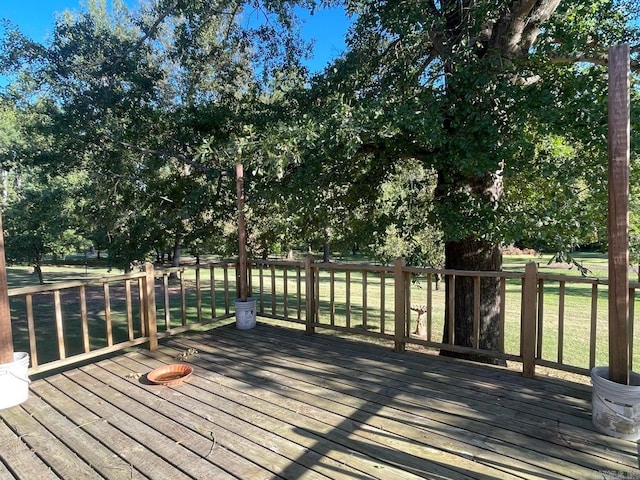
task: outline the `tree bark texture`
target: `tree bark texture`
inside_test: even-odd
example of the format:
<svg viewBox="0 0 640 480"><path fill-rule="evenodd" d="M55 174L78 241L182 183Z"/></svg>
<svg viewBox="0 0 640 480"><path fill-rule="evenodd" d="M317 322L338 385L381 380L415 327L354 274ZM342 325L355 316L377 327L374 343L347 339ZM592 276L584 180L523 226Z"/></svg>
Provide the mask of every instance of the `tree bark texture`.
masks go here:
<svg viewBox="0 0 640 480"><path fill-rule="evenodd" d="M484 271L500 271L502 266L502 255L498 246L481 240L468 238L458 241L445 242L445 269ZM454 286L455 292L451 291L449 282L445 282L445 294L447 299L454 293L455 300L453 313L446 307L443 342L448 342L449 334L449 321L450 315L455 315L454 344L466 347L473 347L474 292L473 277L456 276ZM500 306L500 279L489 277L480 279L480 328L479 349L499 352ZM470 355L442 351L443 355L460 357L495 364L503 363L490 356L480 355Z"/></svg>

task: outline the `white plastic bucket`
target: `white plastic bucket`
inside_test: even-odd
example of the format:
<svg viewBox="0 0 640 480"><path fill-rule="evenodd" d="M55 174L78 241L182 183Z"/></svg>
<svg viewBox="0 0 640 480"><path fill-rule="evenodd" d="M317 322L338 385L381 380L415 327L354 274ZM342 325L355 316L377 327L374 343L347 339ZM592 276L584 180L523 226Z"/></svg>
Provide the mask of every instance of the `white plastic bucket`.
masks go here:
<svg viewBox="0 0 640 480"><path fill-rule="evenodd" d="M29 380L27 374L29 363L29 355L25 352L14 352L14 361L10 363L0 364L0 409L3 409L15 406L27 400L29 392Z"/></svg>
<svg viewBox="0 0 640 480"><path fill-rule="evenodd" d="M608 435L618 438L635 441L640 439L640 375L630 371L630 385L624 385L608 380L609 372L609 367L596 367L591 370L592 394L592 422L597 430Z"/></svg>
<svg viewBox="0 0 640 480"><path fill-rule="evenodd" d="M242 301L241 299L236 299L235 302L236 328L243 330L250 329L256 326L256 303L255 298L248 297L246 301Z"/></svg>

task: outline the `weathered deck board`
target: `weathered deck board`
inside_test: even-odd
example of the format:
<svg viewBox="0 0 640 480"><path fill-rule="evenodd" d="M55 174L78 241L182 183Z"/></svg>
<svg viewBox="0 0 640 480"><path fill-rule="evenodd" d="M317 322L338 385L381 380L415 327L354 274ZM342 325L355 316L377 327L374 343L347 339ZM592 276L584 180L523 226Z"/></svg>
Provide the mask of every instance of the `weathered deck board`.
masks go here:
<svg viewBox="0 0 640 480"><path fill-rule="evenodd" d="M559 479L640 478L637 444L595 433L591 421L590 387L560 380L526 379L509 370L412 352L397 354L387 347L343 340L324 335L306 336L299 331L260 324L254 330L240 331L231 326L167 340L157 352L135 351L33 381L30 398L20 406L0 411L0 479L96 478L115 479L337 479ZM188 359L196 371L186 383L172 387L154 386L132 374L144 374L158 366L176 362L176 355L190 348L200 351Z"/></svg>

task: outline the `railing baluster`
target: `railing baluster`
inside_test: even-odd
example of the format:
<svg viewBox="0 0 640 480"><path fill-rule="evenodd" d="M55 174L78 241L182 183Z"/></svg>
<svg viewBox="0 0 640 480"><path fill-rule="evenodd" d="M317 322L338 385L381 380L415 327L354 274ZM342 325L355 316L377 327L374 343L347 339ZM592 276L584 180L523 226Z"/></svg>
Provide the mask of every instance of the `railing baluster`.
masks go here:
<svg viewBox="0 0 640 480"><path fill-rule="evenodd" d="M472 336L473 334L472 344L474 349L479 349L480 325L480 297L481 293L480 284L480 277L475 276L477 277L473 277L474 296L473 319L473 329Z"/></svg>
<svg viewBox="0 0 640 480"><path fill-rule="evenodd" d="M86 353L90 351L90 344L88 328L88 320L86 298L86 289L84 285L79 287L80 307L81 328L84 352Z"/></svg>
<svg viewBox="0 0 640 480"><path fill-rule="evenodd" d="M128 340L133 341L135 337L133 322L132 300L131 295L131 280L126 278L125 283L125 298L126 318L127 322ZM86 306L85 308L85 314L86 312Z"/></svg>
<svg viewBox="0 0 640 480"><path fill-rule="evenodd" d="M201 272L200 265L197 265L195 273L196 275L196 301L197 321L202 322L202 303L201 280Z"/></svg>
<svg viewBox="0 0 640 480"><path fill-rule="evenodd" d="M33 301L32 294L25 294L25 303L29 336L30 351L30 355L31 363L32 367L38 366L38 360L37 347L35 325L33 311Z"/></svg>
<svg viewBox="0 0 640 480"><path fill-rule="evenodd" d="M536 349L537 347L536 359L542 359L543 355L544 322L544 297L545 287L544 289L545 282L542 278L538 280L538 288L537 311L537 342Z"/></svg>
<svg viewBox="0 0 640 480"><path fill-rule="evenodd" d="M273 263L270 268L271 290L271 313L272 315L276 315L276 285L275 266Z"/></svg>
<svg viewBox="0 0 640 480"><path fill-rule="evenodd" d="M382 271L379 276L380 282L380 333L385 335L386 306L386 291L385 293L386 287L386 276L384 271Z"/></svg>
<svg viewBox="0 0 640 480"><path fill-rule="evenodd" d="M595 365L596 360L597 320L598 292L598 287L597 283L592 284L591 305L590 328L589 357L589 369L592 369Z"/></svg>
<svg viewBox="0 0 640 480"><path fill-rule="evenodd" d="M557 359L558 363L563 364L564 338L564 327L565 305L565 281L560 281L559 288L559 301L558 324L558 340Z"/></svg>
<svg viewBox="0 0 640 480"><path fill-rule="evenodd" d="M362 273L362 314L363 328L366 332L367 328L367 272L365 269Z"/></svg>
<svg viewBox="0 0 640 480"><path fill-rule="evenodd" d="M283 295L284 299L283 314L286 319L289 319L288 312L288 300L289 302L288 295L288 270L285 266L283 269Z"/></svg>
<svg viewBox="0 0 640 480"><path fill-rule="evenodd" d="M162 276L163 288L164 318L165 330L170 330L171 326L170 301L169 275L165 272Z"/></svg>
<svg viewBox="0 0 640 480"><path fill-rule="evenodd" d="M259 298L259 311L262 315L264 312L264 270L262 262L259 267L259 289L260 293Z"/></svg>
<svg viewBox="0 0 640 480"><path fill-rule="evenodd" d="M110 297L109 283L104 283L103 286L104 299L105 315L105 326L107 343L108 347L113 345L113 335L111 314Z"/></svg>
<svg viewBox="0 0 640 480"><path fill-rule="evenodd" d="M181 297L181 323L183 326L186 325L187 316L186 307L186 293L185 276L185 272L183 268L179 272L180 287Z"/></svg>
<svg viewBox="0 0 640 480"><path fill-rule="evenodd" d="M210 291L211 313L211 319L215 319L217 316L216 294L215 277L215 270L212 264L209 269L210 271Z"/></svg>
<svg viewBox="0 0 640 480"><path fill-rule="evenodd" d="M65 343L63 322L61 305L60 290L57 289L53 291L54 297L54 305L55 315L56 331L58 346L59 359L65 359L66 357Z"/></svg>
<svg viewBox="0 0 640 480"><path fill-rule="evenodd" d="M297 312L297 320L301 321L301 312L302 308L301 295L301 269L300 265L296 265L296 284L297 300L296 304Z"/></svg>
<svg viewBox="0 0 640 480"><path fill-rule="evenodd" d="M229 314L230 310L229 287L229 280L228 265L225 263L223 266L223 274L224 296L224 300L225 314Z"/></svg>
<svg viewBox="0 0 640 480"><path fill-rule="evenodd" d="M432 287L433 289L432 282L432 274L428 272L427 277L427 305L426 303L427 311L427 341L432 341L432 306L433 300L432 295L433 297Z"/></svg>
<svg viewBox="0 0 640 480"><path fill-rule="evenodd" d="M142 337L147 336L146 317L145 319L146 312L144 300L144 278L140 277L138 279L138 299L139 305L140 327Z"/></svg>
<svg viewBox="0 0 640 480"><path fill-rule="evenodd" d="M506 278L500 277L500 302L499 325L499 330L498 347L500 353L505 353L505 341L506 319Z"/></svg>
<svg viewBox="0 0 640 480"><path fill-rule="evenodd" d="M447 277L448 287L449 285L448 294L448 313L449 313L447 321L448 321L448 338L447 340L449 345L454 345L455 321L455 282L456 276L452 274Z"/></svg>
<svg viewBox="0 0 640 480"><path fill-rule="evenodd" d="M330 268L329 277L329 287L330 291L329 295L330 311L330 325L333 326L335 325L335 270L332 268Z"/></svg>
<svg viewBox="0 0 640 480"><path fill-rule="evenodd" d="M633 370L633 363L634 341L634 334L635 298L635 288L629 288L629 358L629 370Z"/></svg>
<svg viewBox="0 0 640 480"><path fill-rule="evenodd" d="M351 328L351 283L350 279L351 275L350 269L345 272L345 305L346 303L345 318L346 328L349 329Z"/></svg>

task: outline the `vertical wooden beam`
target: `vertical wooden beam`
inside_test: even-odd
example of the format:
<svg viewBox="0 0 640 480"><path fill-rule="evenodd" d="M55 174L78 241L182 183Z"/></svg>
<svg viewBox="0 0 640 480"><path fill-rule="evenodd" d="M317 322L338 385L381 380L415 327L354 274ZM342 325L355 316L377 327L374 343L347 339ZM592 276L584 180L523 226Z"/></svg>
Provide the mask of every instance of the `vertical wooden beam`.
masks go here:
<svg viewBox="0 0 640 480"><path fill-rule="evenodd" d="M394 290L395 306L394 350L397 352L404 352L406 348L405 340L404 339L406 327L406 307L405 302L406 296L405 289L406 289L404 272L405 262L405 258L396 258L394 265L394 282L395 286Z"/></svg>
<svg viewBox="0 0 640 480"><path fill-rule="evenodd" d="M8 290L5 255L3 233L1 216L0 219L0 364L5 363L12 363L14 354L12 332L10 312Z"/></svg>
<svg viewBox="0 0 640 480"><path fill-rule="evenodd" d="M30 347L31 359L30 357L32 367L38 366L37 346L36 341L36 334L34 317L33 310L33 301L32 294L26 294L25 299L28 330Z"/></svg>
<svg viewBox="0 0 640 480"><path fill-rule="evenodd" d="M307 256L305 259L305 291L306 309L305 316L306 334L310 335L316 332L314 326L315 318L315 301L314 297L315 293L313 265L313 260L311 256Z"/></svg>
<svg viewBox="0 0 640 480"><path fill-rule="evenodd" d="M598 284L594 283L592 286L591 303L590 329L590 333L589 362L589 369L595 367L596 351L597 340L598 300Z"/></svg>
<svg viewBox="0 0 640 480"><path fill-rule="evenodd" d="M366 332L367 328L367 324L368 320L367 315L367 311L368 307L367 302L367 292L368 286L367 275L367 271L363 269L362 274L362 317L363 327Z"/></svg>
<svg viewBox="0 0 640 480"><path fill-rule="evenodd" d="M629 175L630 143L630 81L629 77L630 59L630 49L628 43L609 49L609 111L608 115L609 129L608 142L609 150L608 189L609 263L609 379L620 384L629 384L629 324L628 268L629 264L628 239Z"/></svg>
<svg viewBox="0 0 640 480"><path fill-rule="evenodd" d="M110 291L109 282L103 283L103 287L105 319L105 330L107 341L108 346L113 346L113 338L112 319L111 312Z"/></svg>
<svg viewBox="0 0 640 480"><path fill-rule="evenodd" d="M66 351L64 333L64 327L62 310L61 301L60 290L56 289L53 293L54 303L55 320L56 328L56 334L58 345L59 359L61 360L66 358Z"/></svg>
<svg viewBox="0 0 640 480"><path fill-rule="evenodd" d="M154 351L158 349L158 339L155 296L155 278L153 264L148 261L145 265L145 275L143 283L144 287L145 330L146 330L149 340L149 350Z"/></svg>
<svg viewBox="0 0 640 480"><path fill-rule="evenodd" d="M472 345L474 349L479 349L480 325L481 317L480 313L481 303L480 299L481 293L481 286L480 277L476 276L477 277L473 277L474 295L473 322L473 332Z"/></svg>
<svg viewBox="0 0 640 480"><path fill-rule="evenodd" d="M200 265L197 265L195 273L196 277L196 298L197 320L198 322L202 322L202 293L201 272Z"/></svg>
<svg viewBox="0 0 640 480"><path fill-rule="evenodd" d="M448 330L447 341L449 345L454 345L455 339L455 293L456 278L455 274L450 274L445 277L447 282L448 288L447 292L448 298L447 297L448 307L448 316L446 320L447 322Z"/></svg>
<svg viewBox="0 0 640 480"><path fill-rule="evenodd" d="M525 268L525 276L523 280L523 293L522 306L521 329L521 353L523 364L523 377L533 378L535 374L535 365L537 336L536 332L537 322L537 264L534 262L529 262Z"/></svg>
<svg viewBox="0 0 640 480"><path fill-rule="evenodd" d="M566 281L559 281L559 296L558 319L558 329L557 362L563 364L564 341L565 325L565 309L566 287Z"/></svg>
<svg viewBox="0 0 640 480"><path fill-rule="evenodd" d="M380 274L380 332L384 335L386 332L385 326L386 314L386 293L385 289L386 279L386 275L383 270Z"/></svg>
<svg viewBox="0 0 640 480"><path fill-rule="evenodd" d="M345 321L347 329L351 328L351 271L346 269L345 276Z"/></svg>
<svg viewBox="0 0 640 480"><path fill-rule="evenodd" d="M125 283L125 302L127 322L128 337L130 341L133 341L135 337L133 321L133 307L131 295L131 280L126 278Z"/></svg>
<svg viewBox="0 0 640 480"><path fill-rule="evenodd" d="M247 301L247 263L246 240L246 229L244 215L244 182L243 165L239 162L236 166L237 209L238 244L239 274L239 297L241 301Z"/></svg>

